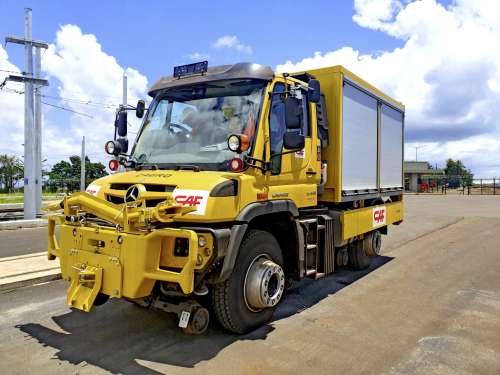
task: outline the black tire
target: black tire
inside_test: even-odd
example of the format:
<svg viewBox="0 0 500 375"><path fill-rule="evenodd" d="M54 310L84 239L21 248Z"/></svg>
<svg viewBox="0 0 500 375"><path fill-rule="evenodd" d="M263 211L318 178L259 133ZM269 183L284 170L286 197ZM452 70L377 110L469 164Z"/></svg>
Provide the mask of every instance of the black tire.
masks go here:
<svg viewBox="0 0 500 375"><path fill-rule="evenodd" d="M363 241L358 240L353 243L349 245L348 255L350 267L356 270L361 270L365 269L369 267L371 263L371 258L365 252L363 248Z"/></svg>
<svg viewBox="0 0 500 375"><path fill-rule="evenodd" d="M244 287L247 271L255 258L262 254L266 255L274 262L283 267L283 256L279 245L274 236L267 232L260 230L250 230L245 236L240 247L234 268L228 280L214 285L212 292L212 305L216 318L223 328L229 331L240 334L246 333L259 326L263 325L271 319L276 307L263 309L259 311L252 311L247 306L244 295Z"/></svg>
<svg viewBox="0 0 500 375"><path fill-rule="evenodd" d="M100 306L105 304L109 299L110 298L109 295L103 294L104 293L99 293L96 297L96 298L93 304L95 306Z"/></svg>

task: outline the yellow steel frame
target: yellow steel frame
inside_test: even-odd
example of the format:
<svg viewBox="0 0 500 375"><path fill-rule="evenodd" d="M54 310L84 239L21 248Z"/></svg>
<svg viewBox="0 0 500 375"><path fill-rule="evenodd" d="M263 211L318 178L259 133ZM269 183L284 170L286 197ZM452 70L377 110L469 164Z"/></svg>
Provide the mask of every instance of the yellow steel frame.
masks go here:
<svg viewBox="0 0 500 375"><path fill-rule="evenodd" d="M68 305L89 311L98 293L102 293L115 297L140 298L150 294L155 281L164 281L177 283L185 295L191 294L194 288L194 271L207 263L212 254L212 249L205 247L199 250L197 233L188 229L165 228L150 230L148 226L152 222L168 222L174 214L182 213L184 209L171 202L151 208L142 207L139 201L137 207L118 206L85 193L78 193L64 200L64 214L48 215L48 259L59 258L63 277L72 283L68 291ZM172 250L175 238L184 238L188 240L188 256L182 258L182 262L177 262L175 269L164 269L170 265L161 263L162 251ZM90 212L116 225L116 228L78 222L79 212ZM55 230L60 223L59 242ZM210 237L209 244L214 244ZM68 217L74 218L68 221ZM170 245L168 249L166 243Z"/></svg>
<svg viewBox="0 0 500 375"><path fill-rule="evenodd" d="M402 221L404 217L404 205L402 201L375 206L346 211L341 216L341 231L342 241L346 241L366 233L383 226L388 225ZM379 208L384 206L386 210L386 219L384 224L377 226L373 224L373 220L372 213L374 208Z"/></svg>

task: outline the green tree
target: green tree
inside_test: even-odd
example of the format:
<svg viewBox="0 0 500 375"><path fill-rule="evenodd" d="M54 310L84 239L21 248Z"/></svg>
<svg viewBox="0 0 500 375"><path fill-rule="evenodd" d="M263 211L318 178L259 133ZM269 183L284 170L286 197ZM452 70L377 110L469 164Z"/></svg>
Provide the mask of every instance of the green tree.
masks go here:
<svg viewBox="0 0 500 375"><path fill-rule="evenodd" d="M448 176L448 181L451 183L460 184L460 182L463 186L472 185L473 174L470 169L467 169L463 163L459 160L454 160L450 158L446 162L446 166L444 170L446 175Z"/></svg>
<svg viewBox="0 0 500 375"><path fill-rule="evenodd" d="M22 161L18 157L5 154L1 154L0 157L0 180L4 190L9 193L13 191L15 186L19 180L23 178L24 171Z"/></svg>
<svg viewBox="0 0 500 375"><path fill-rule="evenodd" d="M58 188L62 188L73 191L79 189L80 179L81 158L75 155L70 157L69 161L62 160L54 165L49 173L49 185L51 190L55 190ZM85 159L85 178L87 184L94 180L107 175L106 168L101 162L92 163L87 156Z"/></svg>

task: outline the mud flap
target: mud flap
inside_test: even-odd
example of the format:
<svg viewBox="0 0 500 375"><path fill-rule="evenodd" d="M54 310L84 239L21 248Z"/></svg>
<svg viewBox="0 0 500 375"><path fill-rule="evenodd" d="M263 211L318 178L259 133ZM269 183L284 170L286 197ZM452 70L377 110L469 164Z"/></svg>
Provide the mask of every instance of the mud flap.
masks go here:
<svg viewBox="0 0 500 375"><path fill-rule="evenodd" d="M89 312L101 288L102 282L103 269L99 267L96 267L83 264L81 267L74 267L75 271L72 276L72 280L67 295L67 302L69 306L88 312Z"/></svg>

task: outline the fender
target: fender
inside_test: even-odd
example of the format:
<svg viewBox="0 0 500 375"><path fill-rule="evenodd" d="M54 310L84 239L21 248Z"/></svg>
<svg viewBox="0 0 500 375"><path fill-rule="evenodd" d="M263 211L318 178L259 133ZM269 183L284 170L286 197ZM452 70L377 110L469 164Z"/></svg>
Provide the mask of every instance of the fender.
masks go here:
<svg viewBox="0 0 500 375"><path fill-rule="evenodd" d="M237 224L232 225L229 243L226 252L223 263L222 269L217 282L221 282L227 280L233 270L241 243L248 228L248 224L254 219L259 216L275 213L288 212L292 217L296 218L300 215L298 209L294 202L290 200L271 200L273 201L258 202L252 203L246 206L239 214L236 219Z"/></svg>

